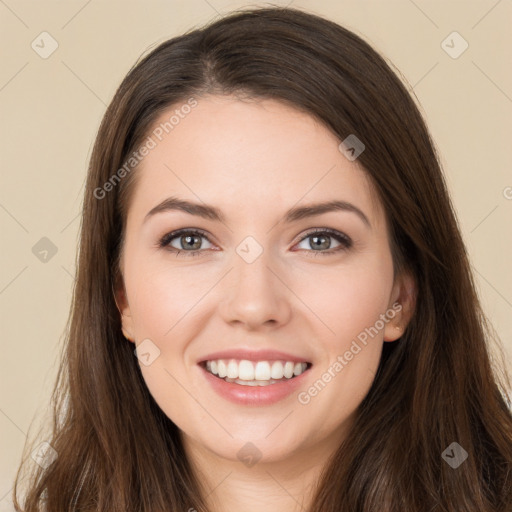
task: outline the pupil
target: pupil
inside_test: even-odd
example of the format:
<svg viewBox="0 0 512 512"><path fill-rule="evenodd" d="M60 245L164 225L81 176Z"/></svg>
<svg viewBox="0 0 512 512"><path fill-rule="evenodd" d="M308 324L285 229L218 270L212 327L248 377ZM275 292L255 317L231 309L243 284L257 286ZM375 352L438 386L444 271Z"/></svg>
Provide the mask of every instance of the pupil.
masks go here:
<svg viewBox="0 0 512 512"><path fill-rule="evenodd" d="M194 241L193 243L194 238L196 239L200 238L198 237L194 235L195 236L186 236L182 237L185 239L185 245L190 245L188 246L192 248L196 248L198 247L193 247L194 245ZM199 240L199 244L200 246L200 242Z"/></svg>

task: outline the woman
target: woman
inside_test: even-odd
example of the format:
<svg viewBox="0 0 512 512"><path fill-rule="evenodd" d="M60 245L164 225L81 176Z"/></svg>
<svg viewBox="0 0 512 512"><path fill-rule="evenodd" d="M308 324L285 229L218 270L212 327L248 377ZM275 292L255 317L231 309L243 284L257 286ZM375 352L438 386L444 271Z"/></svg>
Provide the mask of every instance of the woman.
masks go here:
<svg viewBox="0 0 512 512"><path fill-rule="evenodd" d="M171 511L413 511L504 512L512 509L512 415L507 406L510 381L491 366L485 320L477 299L466 253L429 134L414 102L384 60L359 37L330 21L293 9L270 8L240 12L161 44L135 66L121 84L104 117L91 158L84 201L78 269L67 346L56 388L53 433L31 479L24 505L16 502L17 510Z"/></svg>

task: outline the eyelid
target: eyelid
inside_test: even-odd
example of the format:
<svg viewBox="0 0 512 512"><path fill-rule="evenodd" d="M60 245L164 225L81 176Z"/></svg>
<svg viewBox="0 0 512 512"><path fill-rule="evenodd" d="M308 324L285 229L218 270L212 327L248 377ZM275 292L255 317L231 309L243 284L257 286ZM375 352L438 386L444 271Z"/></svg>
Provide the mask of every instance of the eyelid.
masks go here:
<svg viewBox="0 0 512 512"><path fill-rule="evenodd" d="M331 236L335 238L340 238L344 240L347 244L352 245L353 243L352 239L347 235L340 231L329 228L313 228L307 231L297 242L298 243L302 241L312 235L317 234L326 234Z"/></svg>

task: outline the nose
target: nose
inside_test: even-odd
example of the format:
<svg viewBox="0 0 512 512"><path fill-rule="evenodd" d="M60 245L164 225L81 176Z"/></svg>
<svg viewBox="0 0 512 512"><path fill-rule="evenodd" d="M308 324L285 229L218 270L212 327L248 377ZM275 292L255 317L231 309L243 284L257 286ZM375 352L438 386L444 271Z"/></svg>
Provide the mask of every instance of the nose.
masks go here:
<svg viewBox="0 0 512 512"><path fill-rule="evenodd" d="M291 314L290 298L293 294L286 284L284 273L274 266L267 256L268 253L264 251L252 264L247 262L236 253L233 259L233 268L224 281L223 297L219 306L220 314L227 323L234 325L242 325L249 330L253 330L284 325L289 321Z"/></svg>

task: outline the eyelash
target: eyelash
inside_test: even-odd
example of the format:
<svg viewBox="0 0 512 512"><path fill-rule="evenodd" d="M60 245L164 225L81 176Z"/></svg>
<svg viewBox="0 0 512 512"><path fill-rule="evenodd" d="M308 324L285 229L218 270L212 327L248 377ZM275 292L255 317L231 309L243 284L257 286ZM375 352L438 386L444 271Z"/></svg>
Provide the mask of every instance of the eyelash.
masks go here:
<svg viewBox="0 0 512 512"><path fill-rule="evenodd" d="M321 251L315 251L311 250L306 252L312 252L314 257L331 255L337 252L347 250L351 248L353 244L352 240L346 235L340 232L327 228L325 228L320 230L316 229L308 232L296 243L300 243L311 236L322 234L327 235L337 240L341 245L333 250ZM190 257L199 256L203 250L198 250L186 251L177 249L169 245L173 239L185 234L202 236L212 243L206 234L206 233L198 229L187 229L185 228L168 233L161 238L158 244L159 249L160 247L175 253L177 258L181 252L187 253L186 257Z"/></svg>

